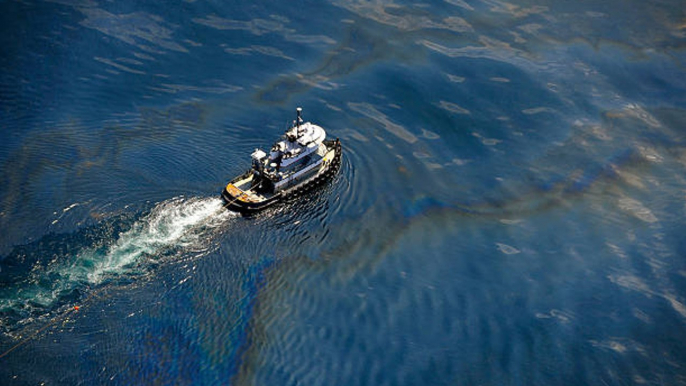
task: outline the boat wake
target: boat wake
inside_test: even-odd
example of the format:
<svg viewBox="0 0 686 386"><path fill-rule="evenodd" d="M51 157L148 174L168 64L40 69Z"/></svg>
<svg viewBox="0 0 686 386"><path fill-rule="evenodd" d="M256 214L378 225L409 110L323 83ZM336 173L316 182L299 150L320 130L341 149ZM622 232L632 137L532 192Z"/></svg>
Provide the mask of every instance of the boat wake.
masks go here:
<svg viewBox="0 0 686 386"><path fill-rule="evenodd" d="M177 197L158 204L137 220L122 218L112 219L75 235L52 235L26 246L18 247L0 262L0 330L7 333L38 318L44 317L65 307L71 307L89 291L108 282L131 280L145 274L156 262L192 248L196 254L210 247L207 242L212 230L221 226L236 215L223 209L221 198L193 198Z"/></svg>

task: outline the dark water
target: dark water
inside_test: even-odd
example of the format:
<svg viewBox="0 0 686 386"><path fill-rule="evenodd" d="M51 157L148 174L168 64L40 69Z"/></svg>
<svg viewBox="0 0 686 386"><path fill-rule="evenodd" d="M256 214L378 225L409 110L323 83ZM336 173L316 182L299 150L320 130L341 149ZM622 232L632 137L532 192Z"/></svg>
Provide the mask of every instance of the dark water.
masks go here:
<svg viewBox="0 0 686 386"><path fill-rule="evenodd" d="M31 0L2 2L0 47L0 384L462 385L686 384L686 52L686 9L680 1L544 1L452 0L425 2L278 2ZM253 148L269 146L282 132L297 106L304 106L304 115L344 142L343 166L333 182L301 202L291 202L249 219L222 211L219 191L229 178L247 169Z"/></svg>

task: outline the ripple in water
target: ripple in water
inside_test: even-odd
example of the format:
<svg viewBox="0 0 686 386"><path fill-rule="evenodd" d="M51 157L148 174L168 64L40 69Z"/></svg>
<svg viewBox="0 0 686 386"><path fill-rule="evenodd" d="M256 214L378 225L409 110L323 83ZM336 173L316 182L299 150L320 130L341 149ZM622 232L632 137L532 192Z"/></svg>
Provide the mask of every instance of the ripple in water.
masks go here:
<svg viewBox="0 0 686 386"><path fill-rule="evenodd" d="M224 209L220 198L191 198L177 197L157 204L151 211L128 227L123 219L113 219L98 226L94 236L86 232L78 236L54 236L46 237L29 246L18 248L3 260L6 269L0 273L0 328L6 332L14 329L19 324L25 324L37 317L43 316L81 298L82 291L118 279L123 280L142 275L156 261L177 251L195 247L194 251L208 248L202 244L207 240L208 232L221 226L236 215Z"/></svg>

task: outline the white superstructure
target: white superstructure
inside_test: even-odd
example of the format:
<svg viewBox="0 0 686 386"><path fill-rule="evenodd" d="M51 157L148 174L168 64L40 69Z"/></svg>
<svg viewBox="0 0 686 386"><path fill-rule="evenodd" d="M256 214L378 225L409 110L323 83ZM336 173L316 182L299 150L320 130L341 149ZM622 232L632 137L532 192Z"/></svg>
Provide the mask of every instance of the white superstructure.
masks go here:
<svg viewBox="0 0 686 386"><path fill-rule="evenodd" d="M323 143L327 135L323 128L312 123L303 121L301 116L302 108L297 108L297 117L292 126L288 129L283 137L272 146L268 156L264 151L257 149L252 153L253 165L253 171L255 175L255 181L260 181L274 192L288 188L318 169L327 153L327 148Z"/></svg>

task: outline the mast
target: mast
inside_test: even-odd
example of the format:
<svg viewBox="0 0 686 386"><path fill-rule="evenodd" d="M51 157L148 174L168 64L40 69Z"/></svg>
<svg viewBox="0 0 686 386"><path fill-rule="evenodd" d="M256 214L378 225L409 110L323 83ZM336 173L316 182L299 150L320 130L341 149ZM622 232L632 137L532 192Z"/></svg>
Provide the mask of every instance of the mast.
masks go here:
<svg viewBox="0 0 686 386"><path fill-rule="evenodd" d="M302 122L303 124L303 120L301 116L302 110L302 108L301 107L297 107L296 110L297 115L296 122L296 127L299 127Z"/></svg>

